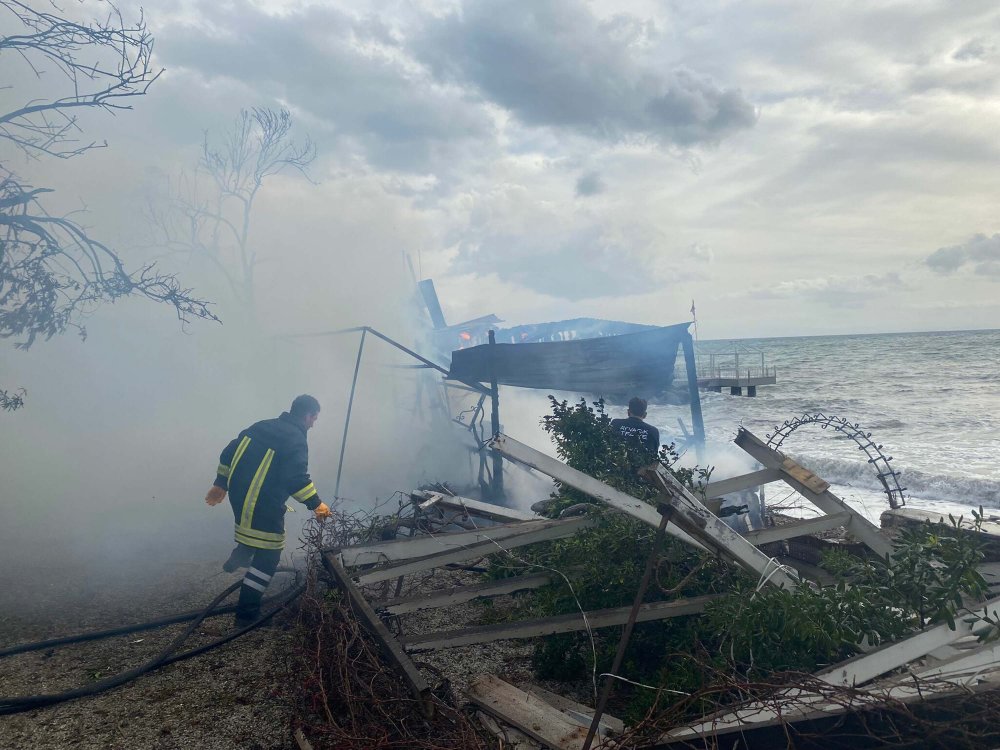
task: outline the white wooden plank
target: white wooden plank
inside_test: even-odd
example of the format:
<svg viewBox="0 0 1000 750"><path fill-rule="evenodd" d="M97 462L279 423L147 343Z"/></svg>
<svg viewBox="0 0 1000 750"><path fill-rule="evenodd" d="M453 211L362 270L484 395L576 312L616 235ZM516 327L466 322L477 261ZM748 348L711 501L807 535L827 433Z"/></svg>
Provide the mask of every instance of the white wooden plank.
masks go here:
<svg viewBox="0 0 1000 750"><path fill-rule="evenodd" d="M751 531L744 535L754 546L792 538L819 533L843 526L850 520L850 513L836 513L831 515L824 515L816 518L775 527Z"/></svg>
<svg viewBox="0 0 1000 750"><path fill-rule="evenodd" d="M663 466L658 463L645 468L641 473L658 487L662 496L674 509L673 522L705 545L713 548L751 572L772 584L789 588L795 588L800 582L796 574L789 571L758 549L745 538L726 524L706 507Z"/></svg>
<svg viewBox="0 0 1000 750"><path fill-rule="evenodd" d="M968 615L956 619L956 630L952 630L944 623L919 632L907 638L874 650L864 655L853 658L814 675L815 679L834 686L854 687L861 686L876 678L969 635L989 631L993 627L977 616ZM793 688L788 690L778 699L772 699L767 704L751 703L733 712L687 727L670 732L662 739L671 740L702 734L716 733L764 723L778 718L779 714L774 707L777 700L781 700L780 717L787 721L797 715L814 708L826 699L821 695ZM994 598L982 606L993 619L1000 614L1000 598ZM984 658L982 654L970 657L969 663ZM934 671L932 666L927 672L929 676Z"/></svg>
<svg viewBox="0 0 1000 750"><path fill-rule="evenodd" d="M355 571L352 575L361 586L454 563L458 563L477 559L508 550L534 543L567 537L594 525L595 521L586 517L575 517L570 519L541 522L541 527L523 533L502 538L491 538L484 528L485 541L480 542L461 547L442 546L443 551L434 554L364 571Z"/></svg>
<svg viewBox="0 0 1000 750"><path fill-rule="evenodd" d="M657 529L660 522L660 515L653 506L616 489L541 452L527 446L508 436L501 434L494 438L489 446L508 458L529 466L614 508ZM667 524L666 533L705 551L705 546L672 524Z"/></svg>
<svg viewBox="0 0 1000 750"><path fill-rule="evenodd" d="M393 615L400 615L423 610L445 607L477 599L503 595L539 588L551 582L555 574L543 573L542 574L518 576L466 586L454 587L437 591L426 592L412 597L403 597L372 603L374 609L381 610Z"/></svg>
<svg viewBox="0 0 1000 750"><path fill-rule="evenodd" d="M622 625L627 622L632 607L623 607L588 612L586 623L580 613L569 614L512 623L504 623L408 636L401 639L407 649L413 651L443 649L511 639L530 638L547 635L585 630L588 626L593 629ZM715 594L664 602L641 604L636 621L645 622L701 613L707 603L722 596Z"/></svg>
<svg viewBox="0 0 1000 750"><path fill-rule="evenodd" d="M847 531L881 557L890 556L892 552L891 542L882 534L878 528L861 515L856 513L839 498L827 489L821 492L817 492L785 470L781 479L805 497L827 515L849 512L851 518L845 525ZM787 459L786 455L772 449L746 429L740 428L735 441L741 448L767 468L782 469Z"/></svg>
<svg viewBox="0 0 1000 750"><path fill-rule="evenodd" d="M775 469L766 468L754 472L726 479L708 483L704 488L704 496L709 499L721 498L725 495L743 491L776 481L781 480L781 472Z"/></svg>
<svg viewBox="0 0 1000 750"><path fill-rule="evenodd" d="M551 526L555 520L540 520L491 526L469 531L457 531L432 534L422 534L415 536L342 548L339 553L339 557L344 567L353 567L418 558L453 548L460 548L491 539L500 539Z"/></svg>
<svg viewBox="0 0 1000 750"><path fill-rule="evenodd" d="M419 506L424 510L432 504L436 507L464 511L471 515L499 521L510 522L538 520L539 516L533 513L497 505L459 496L450 496L435 492L422 492L421 494L429 498Z"/></svg>

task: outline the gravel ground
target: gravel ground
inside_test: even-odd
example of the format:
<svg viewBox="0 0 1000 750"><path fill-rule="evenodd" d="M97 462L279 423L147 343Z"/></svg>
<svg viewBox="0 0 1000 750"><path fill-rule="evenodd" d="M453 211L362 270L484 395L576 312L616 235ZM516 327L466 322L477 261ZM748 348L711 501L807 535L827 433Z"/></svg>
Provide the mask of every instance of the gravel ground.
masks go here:
<svg viewBox="0 0 1000 750"><path fill-rule="evenodd" d="M253 632L207 654L160 669L123 686L101 694L26 713L0 717L0 748L159 749L251 750L297 747L291 736L293 712L288 696L290 675L287 655L294 641L287 622ZM133 570L122 570L119 577L105 571L99 584L62 571L19 571L14 565L1 580L0 644L7 645L138 622L204 606L228 584L238 579L238 574L218 574L219 561L165 565L138 577ZM0 659L0 690L7 696L54 692L80 686L138 665L164 647L185 625ZM186 644L195 647L229 631L232 615L207 620Z"/></svg>

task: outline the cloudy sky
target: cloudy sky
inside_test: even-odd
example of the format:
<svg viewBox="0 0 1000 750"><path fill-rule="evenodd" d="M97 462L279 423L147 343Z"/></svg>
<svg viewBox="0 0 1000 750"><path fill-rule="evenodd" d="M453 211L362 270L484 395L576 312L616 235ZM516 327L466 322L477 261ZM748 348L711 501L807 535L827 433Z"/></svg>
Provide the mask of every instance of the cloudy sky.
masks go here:
<svg viewBox="0 0 1000 750"><path fill-rule="evenodd" d="M694 298L702 338L1000 327L1000 6L993 0L869 0L833 3L643 0L411 0L360 2L158 2L145 8L163 75L130 114L87 121L111 146L70 163L24 167L60 175L62 200L87 202L95 226L109 226L144 182L195 162L202 133L223 128L242 106L286 106L320 149L311 184L290 176L276 179L263 194L253 242L272 269L261 275L262 297L280 311L273 325L298 330L370 322L343 305L324 317L294 293L307 282L312 303L327 290L371 300L400 293L406 252L422 276L435 278L449 323L492 312L513 324L588 315L664 325L687 319Z"/></svg>

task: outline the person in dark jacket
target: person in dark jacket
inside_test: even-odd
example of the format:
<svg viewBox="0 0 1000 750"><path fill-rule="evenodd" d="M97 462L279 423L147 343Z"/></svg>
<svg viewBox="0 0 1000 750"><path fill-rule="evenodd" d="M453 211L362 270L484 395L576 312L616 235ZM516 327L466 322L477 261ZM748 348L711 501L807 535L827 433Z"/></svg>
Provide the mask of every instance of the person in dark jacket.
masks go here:
<svg viewBox="0 0 1000 750"><path fill-rule="evenodd" d="M302 503L320 519L331 516L330 508L322 502L308 472L307 431L315 424L320 412L319 402L311 395L300 395L294 399L289 410L277 418L257 422L239 433L221 453L215 481L205 500L210 507L221 503L228 493L235 520L235 548L223 567L228 573L246 567L236 612L236 625L241 628L259 618L261 599L277 567L285 541L284 521L285 503L289 496Z"/></svg>
<svg viewBox="0 0 1000 750"><path fill-rule="evenodd" d="M648 450L655 454L659 452L660 444L658 430L644 421L647 414L647 402L643 399L635 396L629 401L627 419L613 419L610 423L611 428L627 440L636 440Z"/></svg>

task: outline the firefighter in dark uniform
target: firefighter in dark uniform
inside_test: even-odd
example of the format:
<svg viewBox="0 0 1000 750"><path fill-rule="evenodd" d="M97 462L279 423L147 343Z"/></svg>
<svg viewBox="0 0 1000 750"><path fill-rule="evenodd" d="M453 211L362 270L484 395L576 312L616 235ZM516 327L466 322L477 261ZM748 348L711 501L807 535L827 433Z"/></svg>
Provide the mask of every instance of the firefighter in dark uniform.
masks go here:
<svg viewBox="0 0 1000 750"><path fill-rule="evenodd" d="M234 515L236 547L223 567L228 573L248 566L242 583L236 614L236 626L241 627L258 619L263 594L276 570L285 541L284 523L285 503L289 496L302 503L320 519L331 516L330 508L321 500L308 474L307 432L319 417L320 405L313 396L301 395L294 399L289 411L274 419L257 422L241 432L222 452L214 484L206 497L206 503L213 506L222 502L228 492Z"/></svg>

